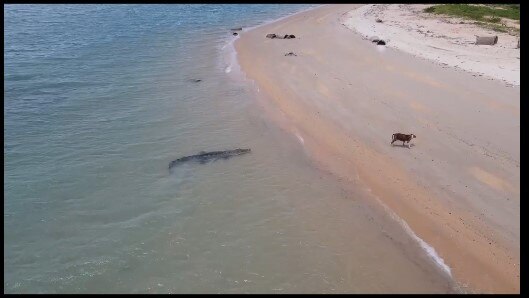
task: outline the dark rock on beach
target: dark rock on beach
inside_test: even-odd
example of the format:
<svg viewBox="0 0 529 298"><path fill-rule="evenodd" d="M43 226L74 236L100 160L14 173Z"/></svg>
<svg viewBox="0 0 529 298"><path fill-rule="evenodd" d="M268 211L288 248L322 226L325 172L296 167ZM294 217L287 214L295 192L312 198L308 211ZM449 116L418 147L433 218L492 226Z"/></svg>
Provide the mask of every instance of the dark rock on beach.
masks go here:
<svg viewBox="0 0 529 298"><path fill-rule="evenodd" d="M385 41L381 39L377 36L373 36L369 38L371 42L376 43L378 45L386 45L386 41Z"/></svg>
<svg viewBox="0 0 529 298"><path fill-rule="evenodd" d="M290 34L286 34L282 36L280 36L276 34L268 34L267 33L266 38L277 39L291 39L296 38L295 35Z"/></svg>

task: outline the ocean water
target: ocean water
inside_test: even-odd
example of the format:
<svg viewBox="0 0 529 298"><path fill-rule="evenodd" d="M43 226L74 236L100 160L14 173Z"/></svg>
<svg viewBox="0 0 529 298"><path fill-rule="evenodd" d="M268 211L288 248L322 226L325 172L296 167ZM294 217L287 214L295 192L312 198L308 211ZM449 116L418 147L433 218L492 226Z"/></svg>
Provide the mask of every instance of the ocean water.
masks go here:
<svg viewBox="0 0 529 298"><path fill-rule="evenodd" d="M357 293L452 292L454 284L433 263L416 242L387 215L363 198L365 194L345 192L334 178L316 169L304 152L302 144L269 121L252 96L254 87L237 72L236 59L230 45L234 38L228 29L236 27L251 27L316 5L4 5L4 293ZM187 164L170 173L167 168L169 162L184 155L235 148L252 148L251 154L207 164Z"/></svg>

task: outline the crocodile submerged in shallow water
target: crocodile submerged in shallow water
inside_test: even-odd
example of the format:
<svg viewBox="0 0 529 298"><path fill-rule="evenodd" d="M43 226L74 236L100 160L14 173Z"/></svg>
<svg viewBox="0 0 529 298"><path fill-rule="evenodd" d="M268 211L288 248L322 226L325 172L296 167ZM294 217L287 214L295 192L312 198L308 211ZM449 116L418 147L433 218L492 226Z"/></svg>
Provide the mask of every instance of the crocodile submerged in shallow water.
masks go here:
<svg viewBox="0 0 529 298"><path fill-rule="evenodd" d="M199 164L204 164L210 161L214 161L220 159L226 159L251 152L251 149L244 149L236 148L238 149L221 151L205 152L203 151L196 155L186 156L175 160L169 163L169 170L174 167L183 163L187 162L191 162L193 161L201 163Z"/></svg>

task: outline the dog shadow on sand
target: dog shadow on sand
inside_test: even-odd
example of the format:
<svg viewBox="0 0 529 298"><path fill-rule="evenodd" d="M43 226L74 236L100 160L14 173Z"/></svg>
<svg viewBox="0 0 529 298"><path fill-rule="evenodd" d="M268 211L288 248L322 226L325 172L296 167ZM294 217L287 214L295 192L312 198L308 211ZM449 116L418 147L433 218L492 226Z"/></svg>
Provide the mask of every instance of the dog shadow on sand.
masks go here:
<svg viewBox="0 0 529 298"><path fill-rule="evenodd" d="M412 143L410 145L409 143L409 147L406 143L405 145L401 144L391 144L392 147L398 147L403 148L410 149L416 145Z"/></svg>

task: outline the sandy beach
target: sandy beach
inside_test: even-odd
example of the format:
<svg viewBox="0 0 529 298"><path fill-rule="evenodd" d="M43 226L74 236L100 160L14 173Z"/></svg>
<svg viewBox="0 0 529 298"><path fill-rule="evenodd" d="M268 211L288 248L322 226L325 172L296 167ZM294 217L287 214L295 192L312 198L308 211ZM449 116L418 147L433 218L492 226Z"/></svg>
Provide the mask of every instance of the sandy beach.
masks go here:
<svg viewBox="0 0 529 298"><path fill-rule="evenodd" d="M351 11L342 19L344 25L367 38L377 36L387 41L387 46L409 53L417 57L430 60L442 66L453 67L469 72L475 75L503 81L508 85L520 85L520 50L517 46L518 37L507 33L497 32L474 24L470 21L459 18L423 13L423 9L433 5L417 4L412 5L393 4L389 5L366 5ZM498 43L493 46L485 45L475 46L476 35L481 36L498 36ZM519 23L512 25L519 28ZM383 21L378 24L377 19Z"/></svg>
<svg viewBox="0 0 529 298"><path fill-rule="evenodd" d="M321 170L332 173L346 187L368 189L373 202L390 210L406 223L416 236L434 249L433 259L464 288L477 293L519 293L520 287L520 94L519 85L519 57L510 50L496 51L496 58L484 66L477 57L480 53L464 58L474 65L470 70L486 74L480 76L444 61L458 61L446 55L436 61L421 59L403 49L374 45L362 35L359 25L364 24L368 6L352 4L322 6L242 33L235 43L238 61L245 75L256 84L256 93L264 111L303 145L306 152ZM390 145L392 133L414 133L417 137L409 148L397 143ZM271 39L264 37L270 33L295 35L296 39ZM494 61L517 61L500 73L496 71L500 66ZM297 55L284 56L291 51ZM390 37L389 45L396 40ZM459 45L442 45L453 48Z"/></svg>

